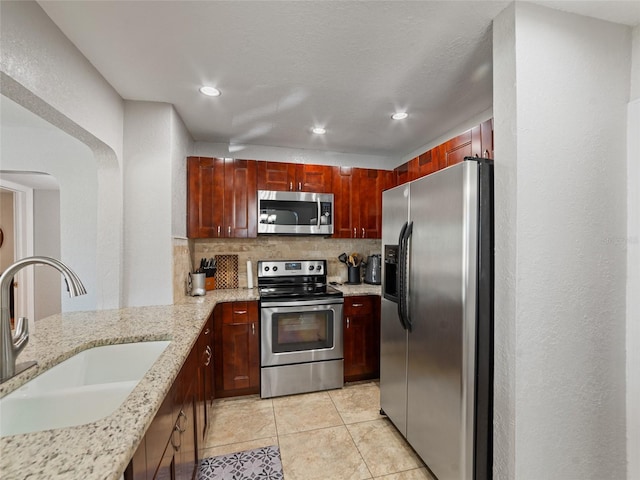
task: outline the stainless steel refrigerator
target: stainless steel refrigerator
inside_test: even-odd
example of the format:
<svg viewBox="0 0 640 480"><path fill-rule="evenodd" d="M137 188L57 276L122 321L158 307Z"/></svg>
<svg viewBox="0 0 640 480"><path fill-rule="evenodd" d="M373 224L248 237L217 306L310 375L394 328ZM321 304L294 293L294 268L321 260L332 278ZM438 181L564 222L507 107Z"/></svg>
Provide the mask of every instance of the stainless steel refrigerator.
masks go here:
<svg viewBox="0 0 640 480"><path fill-rule="evenodd" d="M439 480L483 480L492 478L493 301L493 165L491 160L468 157L461 163L384 192L382 197L383 289L381 328L380 400L382 413L386 414Z"/></svg>

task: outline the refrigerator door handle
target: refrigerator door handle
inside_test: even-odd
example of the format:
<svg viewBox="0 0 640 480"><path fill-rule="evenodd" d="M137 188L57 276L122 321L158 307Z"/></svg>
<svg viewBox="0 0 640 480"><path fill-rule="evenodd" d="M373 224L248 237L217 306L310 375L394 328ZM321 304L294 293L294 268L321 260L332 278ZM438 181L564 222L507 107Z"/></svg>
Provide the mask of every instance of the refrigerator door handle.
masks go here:
<svg viewBox="0 0 640 480"><path fill-rule="evenodd" d="M404 234L404 246L403 251L404 255L403 266L404 264L403 294L403 298L402 300L404 308L404 321L407 329L411 332L412 330L412 323L410 313L409 305L410 281L410 272L407 270L410 268L411 262L409 242L412 235L413 226L413 222L410 222Z"/></svg>
<svg viewBox="0 0 640 480"><path fill-rule="evenodd" d="M408 226L408 222L405 222L400 232L398 242L397 268L396 273L396 283L398 291L397 304L397 310L399 319L403 329L407 330L407 325L405 321L404 312L404 297L403 293L404 279L404 267L406 263L404 260L404 238L406 230Z"/></svg>

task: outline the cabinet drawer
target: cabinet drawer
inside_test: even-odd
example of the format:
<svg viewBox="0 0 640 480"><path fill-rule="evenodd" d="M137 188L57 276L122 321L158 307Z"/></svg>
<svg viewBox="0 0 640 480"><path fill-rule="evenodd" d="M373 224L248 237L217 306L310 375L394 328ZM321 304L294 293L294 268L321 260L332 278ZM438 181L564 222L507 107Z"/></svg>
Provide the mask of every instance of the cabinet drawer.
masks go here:
<svg viewBox="0 0 640 480"><path fill-rule="evenodd" d="M227 324L250 323L257 322L258 318L258 303L255 301L249 301L245 302L232 302L223 304L223 323Z"/></svg>
<svg viewBox="0 0 640 480"><path fill-rule="evenodd" d="M353 315L370 314L373 312L373 304L372 297L366 296L362 296L358 297L345 297L345 310L349 315Z"/></svg>

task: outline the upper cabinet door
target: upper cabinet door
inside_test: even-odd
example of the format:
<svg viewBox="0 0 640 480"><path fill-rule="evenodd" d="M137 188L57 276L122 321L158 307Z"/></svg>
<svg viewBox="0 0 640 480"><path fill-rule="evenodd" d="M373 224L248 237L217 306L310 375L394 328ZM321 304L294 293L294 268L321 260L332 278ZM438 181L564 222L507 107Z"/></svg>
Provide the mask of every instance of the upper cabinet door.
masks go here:
<svg viewBox="0 0 640 480"><path fill-rule="evenodd" d="M323 165L312 165L262 161L257 161L257 190L293 191L297 191L321 193L332 193L332 167Z"/></svg>
<svg viewBox="0 0 640 480"><path fill-rule="evenodd" d="M188 157L187 162L187 176L188 180L187 197L187 234L188 238L256 237L257 229L256 162L252 160L241 160L198 157Z"/></svg>
<svg viewBox="0 0 640 480"><path fill-rule="evenodd" d="M224 236L236 238L257 237L257 186L256 160L226 159L224 175L225 188L224 201Z"/></svg>
<svg viewBox="0 0 640 480"><path fill-rule="evenodd" d="M332 167L324 165L313 165L301 164L296 166L296 181L294 187L294 189L298 191L320 193L332 193Z"/></svg>
<svg viewBox="0 0 640 480"><path fill-rule="evenodd" d="M356 174L359 197L359 221L357 233L357 238L362 238L377 239L381 238L382 206L382 191L390 187L393 177L393 172L389 171L369 169L356 169Z"/></svg>
<svg viewBox="0 0 640 480"><path fill-rule="evenodd" d="M332 181L334 197L334 238L354 238L358 220L360 195L357 189L355 177L355 169L351 167L333 167L333 181Z"/></svg>
<svg viewBox="0 0 640 480"><path fill-rule="evenodd" d="M223 213L222 208L224 196L224 160L216 158L194 157L188 157L187 162L187 237L192 238L208 238L221 236L223 224Z"/></svg>
<svg viewBox="0 0 640 480"><path fill-rule="evenodd" d="M257 161L257 180L258 190L293 191L297 188L294 187L296 180L296 164L279 162Z"/></svg>

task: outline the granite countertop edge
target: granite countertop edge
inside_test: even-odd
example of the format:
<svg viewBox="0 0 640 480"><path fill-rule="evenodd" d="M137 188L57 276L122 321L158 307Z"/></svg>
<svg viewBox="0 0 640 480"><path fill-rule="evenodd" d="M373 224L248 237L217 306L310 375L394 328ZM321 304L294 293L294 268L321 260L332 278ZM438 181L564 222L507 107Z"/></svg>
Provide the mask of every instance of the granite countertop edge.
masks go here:
<svg viewBox="0 0 640 480"><path fill-rule="evenodd" d="M122 475L171 386L206 321L218 302L258 300L258 289L232 289L228 290L214 290L201 297L186 297L182 303L164 306L132 307L120 309L65 313L52 316L37 322L28 345L18 358L18 362L36 360L38 365L0 385L0 399L36 376L81 351L95 346L142 341L171 340L169 345L118 409L110 415L93 423L77 426L10 436L0 438L0 476L3 480L50 479L119 480Z"/></svg>
<svg viewBox="0 0 640 480"><path fill-rule="evenodd" d="M0 399L41 373L83 350L97 346L142 341L170 340L171 342L120 407L112 414L98 421L84 425L10 436L0 438L0 478L6 480L37 479L84 480L116 480L120 479L194 344L203 326L218 302L259 300L258 289L209 290L203 297L187 297L180 303L163 306L131 307L109 310L63 313L38 321L28 345L18 358L18 362L36 360L38 365L0 385ZM381 295L380 285L336 285L345 296Z"/></svg>

